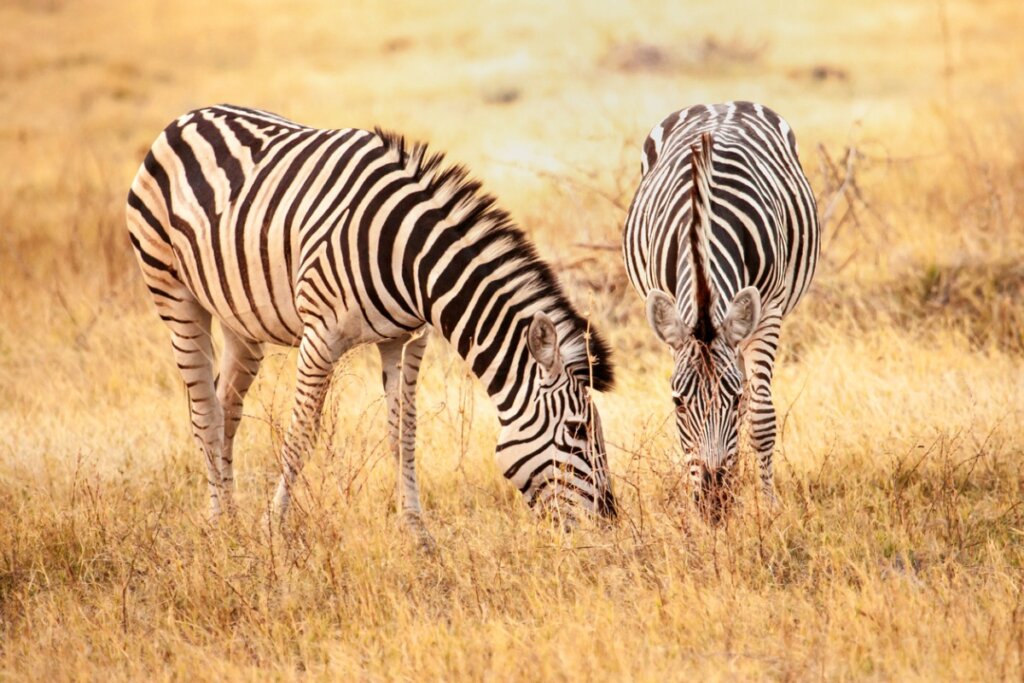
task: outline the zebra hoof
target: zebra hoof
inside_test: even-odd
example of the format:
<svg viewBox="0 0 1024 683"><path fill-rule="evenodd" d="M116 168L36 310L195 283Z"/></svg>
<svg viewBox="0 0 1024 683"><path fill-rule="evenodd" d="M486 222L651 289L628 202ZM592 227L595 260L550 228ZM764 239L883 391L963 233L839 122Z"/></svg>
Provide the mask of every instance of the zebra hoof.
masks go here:
<svg viewBox="0 0 1024 683"><path fill-rule="evenodd" d="M418 550L423 553L431 556L435 556L439 554L439 548L433 536L425 529L423 529L417 534L416 541Z"/></svg>
<svg viewBox="0 0 1024 683"><path fill-rule="evenodd" d="M767 512L775 514L781 511L782 504L780 500L776 495L773 489L764 490L763 499L764 499Z"/></svg>
<svg viewBox="0 0 1024 683"><path fill-rule="evenodd" d="M211 509L208 514L208 520L210 524L215 526L219 524L229 523L237 519L238 515L238 509L232 500L228 500L215 510Z"/></svg>
<svg viewBox="0 0 1024 683"><path fill-rule="evenodd" d="M222 512L219 506L215 507L211 506L207 514L207 523L211 526L217 526L218 523L222 515Z"/></svg>
<svg viewBox="0 0 1024 683"><path fill-rule="evenodd" d="M259 532L266 538L272 538L276 536L283 536L286 531L286 515L281 511L273 509L269 509L261 515L258 528Z"/></svg>
<svg viewBox="0 0 1024 683"><path fill-rule="evenodd" d="M425 524L420 516L408 514L403 516L403 524L405 528L411 535L416 544L418 550L423 553L430 555L436 555L438 552L438 547L435 540L428 530Z"/></svg>
<svg viewBox="0 0 1024 683"><path fill-rule="evenodd" d="M259 532L266 537L272 536L275 528L274 520L274 516L269 510L260 517L258 528Z"/></svg>

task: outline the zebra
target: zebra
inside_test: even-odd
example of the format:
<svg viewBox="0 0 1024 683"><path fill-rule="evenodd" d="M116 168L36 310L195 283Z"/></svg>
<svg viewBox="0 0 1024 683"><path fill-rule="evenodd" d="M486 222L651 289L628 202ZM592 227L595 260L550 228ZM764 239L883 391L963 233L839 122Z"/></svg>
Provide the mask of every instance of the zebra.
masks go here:
<svg viewBox="0 0 1024 683"><path fill-rule="evenodd" d="M502 473L521 491L529 505L555 511L571 524L579 513L610 517L616 512L599 415L589 393L612 388L614 373L609 346L568 300L556 276L525 235L461 165L445 165L443 156L381 129L313 129L268 112L220 104L188 112L169 124L154 142L130 187L126 212L131 243L157 311L169 329L174 356L187 390L194 439L206 461L211 520L233 508L233 444L246 396L269 344L298 347L296 400L280 458L281 474L272 506L278 521L284 518L307 453L313 448L332 368L349 349L375 343L381 359L390 447L398 464L398 506L402 521L424 533L414 457L417 378L430 332L446 339L469 365L494 402L501 426L495 454ZM213 373L212 319L219 321L224 339L219 375Z"/></svg>
<svg viewBox="0 0 1024 683"><path fill-rule="evenodd" d="M625 220L623 251L628 278L646 304L647 319L657 338L673 350L675 368L670 382L678 434L699 508L713 521L719 521L732 499L730 488L737 458L739 423L749 414L749 437L759 459L761 488L770 505L776 506L771 462L777 431L771 384L782 319L791 311L811 284L819 253L819 229L815 198L800 164L795 137L788 123L770 108L751 102L691 106L671 114L653 128L644 143L641 164L642 178Z"/></svg>

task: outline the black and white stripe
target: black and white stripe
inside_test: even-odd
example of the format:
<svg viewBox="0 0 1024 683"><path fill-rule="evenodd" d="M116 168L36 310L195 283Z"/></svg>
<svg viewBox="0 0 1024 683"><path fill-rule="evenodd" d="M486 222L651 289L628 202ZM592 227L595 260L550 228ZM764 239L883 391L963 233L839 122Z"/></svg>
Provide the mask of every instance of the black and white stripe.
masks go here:
<svg viewBox="0 0 1024 683"><path fill-rule="evenodd" d="M299 346L297 400L282 454L283 475L274 501L282 515L289 505L290 490L315 439L323 400L333 365L349 348L376 343L382 358L391 439L398 462L402 513L412 521L421 517L413 454L415 435L415 387L428 327L449 341L468 362L496 404L501 424L497 455L500 468L532 504L561 501L606 515L614 512L599 418L589 399L589 389L609 389L613 376L608 347L568 302L551 270L540 260L525 236L460 167L442 165L442 157L393 135L356 129L324 130L305 127L269 113L226 105L193 111L172 122L155 141L128 193L127 222L144 278L170 331L175 356L188 390L195 437L207 461L212 516L229 504L233 486L232 445L245 395L260 364L265 343ZM214 378L210 332L212 317L223 325L225 341L219 378Z"/></svg>
<svg viewBox="0 0 1024 683"><path fill-rule="evenodd" d="M670 115L651 131L643 146L642 178L625 223L624 256L629 279L647 303L648 318L657 335L673 349L675 364L672 385L679 435L695 486L695 496L715 519L729 498L727 485L736 461L740 416L749 414L751 440L760 460L762 485L767 496L773 501L772 457L777 431L771 383L782 318L794 307L811 283L819 252L819 229L814 197L800 164L793 131L779 115L758 103L736 102L693 106Z"/></svg>

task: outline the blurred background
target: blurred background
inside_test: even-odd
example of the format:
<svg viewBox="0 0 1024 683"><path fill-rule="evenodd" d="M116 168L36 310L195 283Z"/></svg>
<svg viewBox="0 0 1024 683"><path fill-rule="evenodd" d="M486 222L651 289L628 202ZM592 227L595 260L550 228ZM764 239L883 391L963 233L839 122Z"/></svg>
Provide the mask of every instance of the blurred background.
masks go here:
<svg viewBox="0 0 1024 683"><path fill-rule="evenodd" d="M108 666L141 675L163 665L217 661L221 667L290 663L335 641L336 672L366 672L372 653L408 666L408 653L381 649L336 615L350 609L367 625L424 637L416 661L420 672L482 676L503 660L493 648L495 618L511 640L535 646L539 671L565 676L593 669L641 678L675 670L631 651L654 642L697 674L878 676L977 677L1021 669L1024 609L1020 607L1024 378L1024 5L1018 0L822 0L687 2L444 2L3 0L0 11L0 520L0 613L7 671L94 676ZM626 547L583 567L580 585L529 553L546 546L491 462L496 426L489 403L453 352L434 341L421 385L420 470L431 526L441 545L461 552L448 579L424 580L392 532L393 474L385 449L377 354L357 351L340 372L326 442L307 469L322 542L374 560L345 571L378 572L355 589L304 566L301 580L277 558L239 570L237 555L202 536L203 464L191 445L185 399L165 331L141 282L123 223L126 191L151 142L169 121L192 108L223 102L267 109L310 126L393 128L467 165L533 239L616 349L620 380L616 391L598 398L624 507ZM652 126L684 105L735 99L756 100L783 114L796 132L802 164L818 197L824 240L817 281L784 328L774 394L782 426L776 458L783 517L741 529L733 575L703 561L720 541L686 523L667 388L671 360L649 330L618 253L623 219L639 179L641 142ZM282 349L269 357L249 401L235 452L243 505L254 519L268 496L290 400L295 357ZM188 633L149 623L156 640L118 641L164 611ZM474 597L468 568L494 565L493 593ZM736 625L739 647L764 658L720 657L722 631ZM712 654L706 671L678 649L680 633ZM264 596L283 575L307 607ZM935 587L928 598L884 582L894 574ZM236 577L243 595L258 595L251 619L244 602L221 585L220 575ZM439 605L482 599L482 612L456 617ZM510 562L526 575L550 578L526 588L501 568ZM437 603L424 623L409 584ZM326 602L339 607L321 622L307 609ZM290 637L261 630L265 623L291 623ZM140 529L172 529L138 547ZM45 656L56 647L80 653L61 663ZM208 598L177 602L176 584ZM195 557L219 558L214 577ZM815 576L845 587L826 595ZM514 596L540 596L517 613ZM714 616L693 622L693 605Z"/></svg>
<svg viewBox="0 0 1024 683"><path fill-rule="evenodd" d="M826 218L840 221L849 192L836 192L850 170L863 186L857 240L865 249L850 267L877 261L872 222L928 234L929 258L948 261L963 244L960 234L935 224L936 203L952 204L1005 231L1018 210L1015 194L996 186L1020 177L1021 101L1021 4L1008 0L841 3L819 0L757 4L756 11L745 3L449 3L442 7L414 2L239 2L131 2L10 0L0 10L4 28L0 101L0 151L6 161L2 181L3 256L24 277L73 275L52 260L72 257L71 267L101 272L112 286L126 275L120 211L124 193L149 144L169 120L197 106L228 102L267 109L317 127L386 127L426 141L469 166L554 257L573 258L573 243L617 244L622 216L638 180L639 147L647 131L669 113L692 103L747 99L773 106L797 131L804 165L822 196ZM975 167L926 189L920 176L966 163ZM902 256L922 245L889 245ZM824 254L834 261L838 244Z"/></svg>

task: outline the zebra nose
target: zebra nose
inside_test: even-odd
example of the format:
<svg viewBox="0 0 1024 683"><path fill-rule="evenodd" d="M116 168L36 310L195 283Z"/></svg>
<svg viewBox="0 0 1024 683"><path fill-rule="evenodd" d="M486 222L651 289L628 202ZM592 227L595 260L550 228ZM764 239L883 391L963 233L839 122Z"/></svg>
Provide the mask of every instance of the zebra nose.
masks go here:
<svg viewBox="0 0 1024 683"><path fill-rule="evenodd" d="M732 494L729 482L727 467L723 466L713 468L702 464L699 473L699 485L694 488L694 501L706 519L712 523L718 523L722 518L730 502Z"/></svg>
<svg viewBox="0 0 1024 683"><path fill-rule="evenodd" d="M725 466L715 467L709 467L703 463L700 468L700 489L705 492L719 489L725 486L727 473Z"/></svg>

